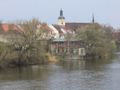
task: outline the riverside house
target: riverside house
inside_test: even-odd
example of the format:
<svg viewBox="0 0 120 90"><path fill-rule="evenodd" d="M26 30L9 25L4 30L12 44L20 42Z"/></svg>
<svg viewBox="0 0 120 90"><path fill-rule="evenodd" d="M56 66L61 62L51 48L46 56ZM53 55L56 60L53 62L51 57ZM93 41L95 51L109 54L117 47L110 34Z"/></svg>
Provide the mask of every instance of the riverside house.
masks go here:
<svg viewBox="0 0 120 90"><path fill-rule="evenodd" d="M85 54L84 43L81 41L77 41L73 40L75 41L70 40L72 41L62 40L53 40L50 45L51 50L51 54L53 55L57 55L61 56L66 55L72 55L77 56L75 55L80 56L85 56Z"/></svg>

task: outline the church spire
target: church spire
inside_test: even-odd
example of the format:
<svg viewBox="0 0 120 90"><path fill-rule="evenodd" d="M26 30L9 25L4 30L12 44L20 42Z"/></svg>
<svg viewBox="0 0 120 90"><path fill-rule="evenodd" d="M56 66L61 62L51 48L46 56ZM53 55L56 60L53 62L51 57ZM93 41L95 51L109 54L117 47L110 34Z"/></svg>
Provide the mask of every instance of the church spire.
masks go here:
<svg viewBox="0 0 120 90"><path fill-rule="evenodd" d="M58 19L65 19L65 17L63 15L63 10L61 8L60 13L60 17L59 15Z"/></svg>
<svg viewBox="0 0 120 90"><path fill-rule="evenodd" d="M95 23L94 14L92 14L92 23Z"/></svg>
<svg viewBox="0 0 120 90"><path fill-rule="evenodd" d="M63 15L63 10L61 8L60 12L60 16L58 18L58 25L60 25L65 26L65 17Z"/></svg>
<svg viewBox="0 0 120 90"><path fill-rule="evenodd" d="M60 12L60 16L63 17L63 10L61 8Z"/></svg>

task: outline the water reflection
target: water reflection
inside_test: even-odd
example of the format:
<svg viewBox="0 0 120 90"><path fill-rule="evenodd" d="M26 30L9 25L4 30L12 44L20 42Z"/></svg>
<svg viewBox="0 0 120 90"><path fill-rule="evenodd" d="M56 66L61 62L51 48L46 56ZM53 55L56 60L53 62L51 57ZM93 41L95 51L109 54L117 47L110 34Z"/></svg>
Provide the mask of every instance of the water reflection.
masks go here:
<svg viewBox="0 0 120 90"><path fill-rule="evenodd" d="M112 60L65 60L59 63L61 64L59 65L63 66L64 69L71 70L79 70L83 69L88 70L92 70L103 69L104 65L112 63ZM102 69L101 67L102 65Z"/></svg>
<svg viewBox="0 0 120 90"><path fill-rule="evenodd" d="M47 67L49 66L28 66L28 67L14 68L15 69L11 68L13 69L8 69L0 71L0 80L26 80L37 79L41 78L39 79L43 79L45 75L43 74L46 73L47 73Z"/></svg>
<svg viewBox="0 0 120 90"><path fill-rule="evenodd" d="M94 60L89 61L81 60L65 60L62 62L58 64L53 64L27 67L13 69L9 69L2 71L0 71L0 90L119 90L120 86L119 87L120 79L120 61L119 59L115 59L115 60Z"/></svg>

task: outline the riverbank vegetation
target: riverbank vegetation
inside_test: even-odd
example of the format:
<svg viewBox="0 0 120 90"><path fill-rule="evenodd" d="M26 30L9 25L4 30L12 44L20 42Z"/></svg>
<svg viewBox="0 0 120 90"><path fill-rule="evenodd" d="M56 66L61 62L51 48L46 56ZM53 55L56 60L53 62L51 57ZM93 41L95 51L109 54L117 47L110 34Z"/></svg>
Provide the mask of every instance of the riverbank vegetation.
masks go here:
<svg viewBox="0 0 120 90"><path fill-rule="evenodd" d="M49 31L47 27L47 24L43 23L42 23L36 19L34 19L27 21L23 21L17 24L21 27L21 32L17 33L14 33L18 35L14 35L16 36L11 35L12 39L11 37L8 42L1 42L0 45L0 66L1 68L8 67L15 67L27 65L40 64L45 64L49 62L57 62L58 58L56 56L52 56L50 53L49 44ZM66 35L66 40L72 40L83 41L86 55L86 57L94 59L103 59L111 57L115 51L116 46L115 43L114 39L112 37L112 28L107 27L94 24L90 25L80 28L77 29L75 34L72 36L71 34Z"/></svg>
<svg viewBox="0 0 120 90"><path fill-rule="evenodd" d="M84 46L86 51L86 56L87 58L98 59L104 59L111 58L113 55L116 49L116 46L115 41L112 36L112 30L114 30L110 27L106 26L101 26L96 24L92 24L82 28L78 28L77 31L75 38L78 40L82 40L84 42Z"/></svg>
<svg viewBox="0 0 120 90"><path fill-rule="evenodd" d="M45 36L46 31L47 31L45 27L42 27L39 25L46 26L46 24L40 22L36 19L32 19L34 20L20 22L19 24L21 28L23 31L18 33L21 37L20 36L19 40L16 40L15 36L14 39L10 40L12 42L6 43L0 43L0 66L3 67L13 67L26 65L37 64L44 64L48 62L48 48L49 50L48 46L48 42L45 37L44 34Z"/></svg>

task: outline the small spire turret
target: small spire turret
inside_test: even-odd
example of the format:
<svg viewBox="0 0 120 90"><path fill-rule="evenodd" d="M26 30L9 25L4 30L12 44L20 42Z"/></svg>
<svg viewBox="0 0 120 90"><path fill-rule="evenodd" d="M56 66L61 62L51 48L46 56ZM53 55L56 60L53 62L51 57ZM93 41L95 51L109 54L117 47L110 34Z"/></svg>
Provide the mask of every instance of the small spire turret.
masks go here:
<svg viewBox="0 0 120 90"><path fill-rule="evenodd" d="M92 23L95 23L94 14L92 14Z"/></svg>
<svg viewBox="0 0 120 90"><path fill-rule="evenodd" d="M60 16L63 16L63 12L61 8L60 12Z"/></svg>

